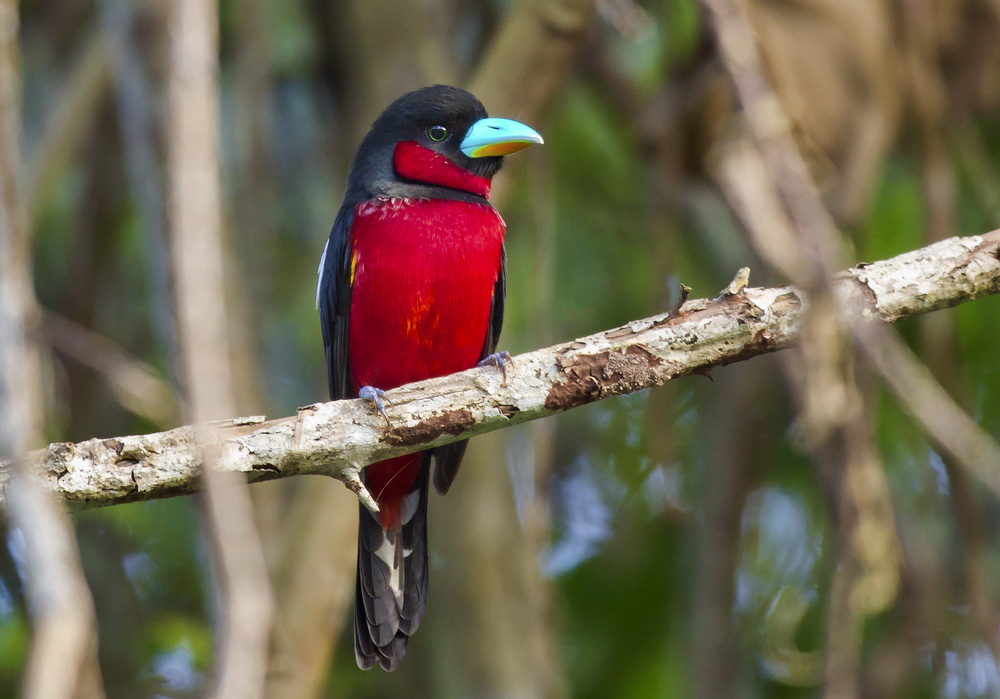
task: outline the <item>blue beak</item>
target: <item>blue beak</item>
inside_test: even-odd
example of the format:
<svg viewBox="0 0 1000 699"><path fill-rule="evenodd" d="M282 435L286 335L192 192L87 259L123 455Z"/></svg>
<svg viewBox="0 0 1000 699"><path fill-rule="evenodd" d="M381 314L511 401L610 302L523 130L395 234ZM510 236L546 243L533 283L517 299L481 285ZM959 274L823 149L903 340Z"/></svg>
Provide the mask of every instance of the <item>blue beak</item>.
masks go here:
<svg viewBox="0 0 1000 699"><path fill-rule="evenodd" d="M508 119L491 117L479 120L470 127L460 145L460 150L467 156L471 158L494 156L502 156L522 150L534 144L543 144L543 139L535 130L519 122Z"/></svg>

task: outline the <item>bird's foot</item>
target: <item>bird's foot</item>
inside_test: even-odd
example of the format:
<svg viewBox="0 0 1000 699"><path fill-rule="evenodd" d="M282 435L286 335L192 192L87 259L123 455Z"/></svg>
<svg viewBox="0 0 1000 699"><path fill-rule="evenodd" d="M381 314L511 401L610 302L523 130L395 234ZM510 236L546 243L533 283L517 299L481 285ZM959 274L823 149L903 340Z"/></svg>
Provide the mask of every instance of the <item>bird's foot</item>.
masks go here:
<svg viewBox="0 0 1000 699"><path fill-rule="evenodd" d="M508 366L513 366L513 361L509 351L501 351L492 353L477 363L477 367L492 366L501 369L503 378L503 383L506 384L507 380L507 370Z"/></svg>
<svg viewBox="0 0 1000 699"><path fill-rule="evenodd" d="M366 385L360 388L358 395L360 399L372 402L377 410L385 420L387 427L391 427L391 423L385 410L384 401L389 402L385 395L385 391L375 387Z"/></svg>

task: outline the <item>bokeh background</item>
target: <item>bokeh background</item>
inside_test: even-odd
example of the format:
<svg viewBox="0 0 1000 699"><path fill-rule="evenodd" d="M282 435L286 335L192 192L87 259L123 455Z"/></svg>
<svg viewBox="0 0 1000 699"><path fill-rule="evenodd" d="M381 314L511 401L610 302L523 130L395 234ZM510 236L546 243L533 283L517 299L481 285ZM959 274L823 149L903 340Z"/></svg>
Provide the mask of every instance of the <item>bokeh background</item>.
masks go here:
<svg viewBox="0 0 1000 699"><path fill-rule="evenodd" d="M478 438L450 495L431 501L431 581L427 616L396 674L356 670L351 643L356 504L340 483L313 476L251 487L276 603L267 692L273 697L817 697L825 694L824 671L845 655L862 697L1000 697L1000 503L938 452L874 378L859 368L893 516L885 524L899 543L898 582L856 628L838 631L834 599L839 537L830 483L801 444L784 359L767 355L641 393ZM224 0L218 4L220 145L229 310L239 413L281 416L326 397L322 345L314 301L316 264L339 204L349 159L369 123L388 102L408 89L443 81L472 87L492 114L525 120L545 135L546 145L509 158L493 197L508 223L508 301L502 347L517 354L669 309L682 281L698 296L712 296L746 265L756 286L786 282L752 252L715 176L720 149L740 127L737 105L702 8L696 0ZM33 241L35 291L44 310L43 365L47 388L46 439L63 442L158 430L182 424L170 274L166 184L166 86L170 1L26 0L20 3L24 200ZM796 139L857 261L882 259L949 236L981 233L1000 226L1000 4L994 0L745 0L774 87L792 118ZM198 697L210 687L219 617L198 497L185 497L81 513L73 519L99 622L101 673L109 697ZM900 330L951 393L987 432L1000 437L1000 297L901 323ZM31 634L20 576L23 539L9 528L0 562L0 696L16 695Z"/></svg>

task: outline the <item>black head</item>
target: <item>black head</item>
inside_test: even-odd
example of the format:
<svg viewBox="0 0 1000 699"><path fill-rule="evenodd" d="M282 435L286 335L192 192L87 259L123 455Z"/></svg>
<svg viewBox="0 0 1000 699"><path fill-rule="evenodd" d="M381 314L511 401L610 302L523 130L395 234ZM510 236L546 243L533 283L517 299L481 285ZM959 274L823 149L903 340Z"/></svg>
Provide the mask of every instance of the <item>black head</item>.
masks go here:
<svg viewBox="0 0 1000 699"><path fill-rule="evenodd" d="M463 140L473 125L488 116L484 107L474 95L463 89L442 85L434 85L405 94L390 104L376 120L362 141L352 163L348 184L348 198L358 201L375 196L452 196L451 192L425 193L429 182L419 177L403 177L394 167L393 159L398 143L410 142L442 156L459 168L479 178L493 178L503 163L503 156L469 157L460 150Z"/></svg>

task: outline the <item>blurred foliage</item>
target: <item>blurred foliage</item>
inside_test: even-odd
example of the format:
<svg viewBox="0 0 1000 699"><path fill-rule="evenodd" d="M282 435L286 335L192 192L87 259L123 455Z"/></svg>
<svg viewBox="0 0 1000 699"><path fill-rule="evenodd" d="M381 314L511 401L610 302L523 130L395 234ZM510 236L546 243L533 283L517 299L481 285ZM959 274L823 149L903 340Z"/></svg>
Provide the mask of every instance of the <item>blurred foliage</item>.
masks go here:
<svg viewBox="0 0 1000 699"><path fill-rule="evenodd" d="M706 504L721 481L711 466L728 446L745 468L729 519L737 555L728 564L730 656L719 658L738 697L819 697L834 552L827 493L795 441L794 417L778 357L761 357L645 394L599 403L558 417L546 484L553 520L550 547L538 553L538 568L551 580L565 688L573 697L687 697L704 685L699 596L703 527L718 525ZM713 295L746 263L758 284L773 280L762 262L752 257L709 175L712 142L728 128L731 104L695 0L599 2L600 11L579 66L538 123L546 147L510 160L501 208L509 229L508 317L501 345L516 352L575 337L664 310L682 280L699 296ZM360 89L343 56L354 44L327 29L323 4L293 0L255 4L263 31L246 30L244 3L221 2L222 146L234 296L253 375L246 377L251 411L280 415L325 397L325 371L313 302L315 265L339 203L355 125L376 115L356 112L348 96ZM924 61L897 83L864 82L892 50L891 33L871 39L877 49L855 52L843 15L908 3L842 3L840 18L825 18L814 3L753 1L767 49L775 47L783 97L807 110L813 92L828 89L825 139L810 134L811 115L797 112L802 139L862 261L885 258L928 243L928 139L944 144L940 162L954 186L951 234L976 234L999 225L1000 115L987 78L996 51L961 39L980 12L979 34L1000 23L984 2L923 3L931 12L951 16L953 35ZM896 605L866 623L862 644L864 696L987 697L1000 693L996 649L1000 647L1000 504L972 484L971 499L955 500L950 471L910 419L878 387L872 389L873 417L907 564ZM156 128L162 118L162 5L124 3L135 24L132 35L146 83L144 96L113 80L75 156L45 185L34 220L37 291L43 305L109 337L171 381L174 374L154 270L167 262L156 257L142 203L127 161L121 100L144 100ZM78 536L100 621L102 671L110 697L201 696L212 673L214 613L197 497L109 508L76 516ZM41 153L80 49L93 34L112 34L106 2L32 0L22 4L26 157ZM1000 438L1000 298L992 297L946 312L948 386L983 427ZM51 369L52 439L73 440L163 429L125 411L99 376L55 351ZM329 696L446 695L431 630L417 636L402 670L392 677L355 670L346 624L324 688ZM15 695L27 637L17 532L6 531L7 553L0 564L0 696ZM511 2L435 0L427 4L454 24L456 73L467 76ZM857 121L873 105L888 105L869 151L871 179L846 183ZM927 128L907 95L909 82L959 88ZM815 75L813 89L798 94L815 60L788 67L789 52L817 55L813 43L839 46L838 64ZM921 352L928 341L920 319L901 324L904 335ZM246 87L249 51L265 77L257 93ZM838 194L854 183L863 191L860 210ZM449 600L436 596L431 585L428 624ZM986 591L985 607L972 608L974 585ZM432 559L436 576L462 564ZM990 613L994 639L984 638L982 609ZM155 131L146 135L161 158L165 148ZM978 522L972 535L957 523L970 516ZM970 582L970 560L983 577ZM509 440L528 439L524 425Z"/></svg>

